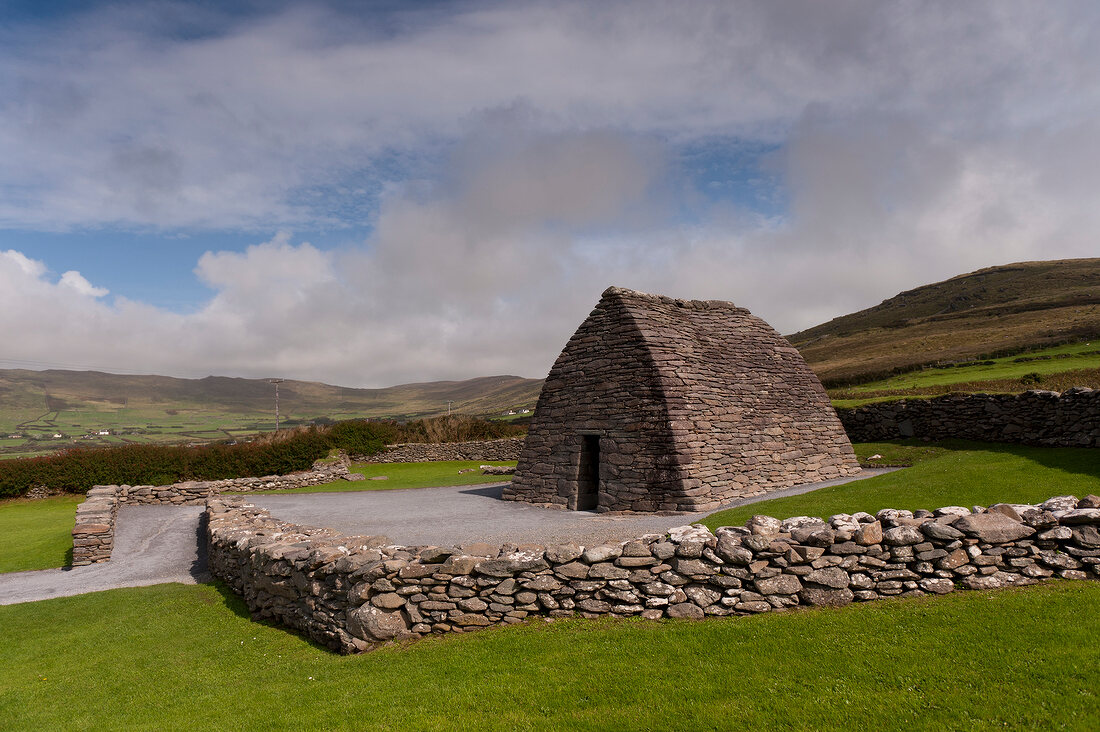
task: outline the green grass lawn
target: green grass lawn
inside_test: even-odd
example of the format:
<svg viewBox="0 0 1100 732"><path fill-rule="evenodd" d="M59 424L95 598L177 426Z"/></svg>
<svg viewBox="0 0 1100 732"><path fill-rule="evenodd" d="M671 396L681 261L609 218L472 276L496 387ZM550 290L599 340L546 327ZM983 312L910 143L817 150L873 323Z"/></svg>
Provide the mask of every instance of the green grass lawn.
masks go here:
<svg viewBox="0 0 1100 732"><path fill-rule="evenodd" d="M83 500L83 496L65 495L38 500L14 499L0 501L0 572L7 572L62 567L71 563L72 537L76 506Z"/></svg>
<svg viewBox="0 0 1100 732"><path fill-rule="evenodd" d="M351 472L362 474L368 480L360 481L348 481L340 480L317 486L277 491L283 493L337 492L369 490L388 490L507 482L511 476L482 475L478 469L479 465L514 466L517 461L442 461L415 463L354 463L349 466ZM370 480L378 476L386 476L386 480ZM474 472L462 473L458 471L470 469Z"/></svg>
<svg viewBox="0 0 1100 732"><path fill-rule="evenodd" d="M1070 494L1080 496L1100 493L1100 451L1086 448L1042 448L957 441L926 443L917 440L885 443L862 443L855 445L858 457L865 463L871 454L882 454L884 464L912 463L912 467L877 477L820 489L808 494L764 501L716 513L703 522L712 529L724 525L742 525L754 514L764 514L782 518L796 515L827 516L863 510L873 513L882 508L931 509L949 505L987 505L998 502L1021 503L1040 502L1052 496Z"/></svg>
<svg viewBox="0 0 1100 732"><path fill-rule="evenodd" d="M0 718L5 729L418 729L855 729L1094 728L1100 713L1100 657L1094 646L1100 627L1100 582L1058 582L1031 587L859 604L836 610L810 610L697 622L620 620L542 622L427 640L353 657L340 657L280 628L251 622L243 602L220 585L161 585L0 607ZM905 471L713 515L707 525L741 523L754 513L827 515L842 511L1037 500L1061 493L1096 493L1100 487L1098 451L955 443L906 442L857 444L861 460L877 453L890 462L914 464ZM6 537L12 509L48 501L0 504L0 537ZM391 464L368 467L414 486L418 473L399 474Z"/></svg>
<svg viewBox="0 0 1100 732"><path fill-rule="evenodd" d="M1100 656L1094 650L1100 627L1100 582L1056 582L1034 587L885 601L833 610L814 610L702 621L574 620L530 624L429 640L352 657L336 656L289 632L251 622L241 601L217 585L168 585L115 591L0 608L6 642L0 645L0 718L9 730L76 729L345 729L349 730L852 729L1094 728L1100 713Z"/></svg>

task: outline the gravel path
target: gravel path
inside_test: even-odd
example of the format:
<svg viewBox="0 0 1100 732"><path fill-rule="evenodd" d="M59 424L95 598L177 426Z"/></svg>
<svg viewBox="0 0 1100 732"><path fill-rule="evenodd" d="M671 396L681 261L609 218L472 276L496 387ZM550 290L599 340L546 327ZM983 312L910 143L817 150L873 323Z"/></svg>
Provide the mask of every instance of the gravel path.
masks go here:
<svg viewBox="0 0 1100 732"><path fill-rule="evenodd" d="M296 523L333 528L345 533L384 535L396 544L449 546L480 542L498 544L507 542L549 544L571 541L588 545L628 539L650 532L660 532L672 527L697 522L714 511L695 514L659 515L610 515L538 507L524 503L499 500L504 483L476 486L314 494L257 494L250 498L252 503L268 509L278 518ZM796 495L829 486L883 474L890 469L865 469L859 476L804 485L729 504L726 508L789 495Z"/></svg>
<svg viewBox="0 0 1100 732"><path fill-rule="evenodd" d="M169 582L193 584L210 580L206 570L205 543L199 541L200 517L204 510L202 506L152 506L124 506L120 509L116 525L115 545L111 561L87 566L0 574L0 605L12 604L81 594L114 588L144 586Z"/></svg>
<svg viewBox="0 0 1100 732"><path fill-rule="evenodd" d="M588 545L621 540L698 521L707 514L609 516L601 514L541 508L521 503L500 500L502 484L384 491L299 494L254 494L249 498L255 504L269 509L275 517L296 523L330 527L346 533L384 535L398 544L451 546L478 542L551 544L572 541ZM208 581L204 542L200 540L201 506L122 506L118 516L114 551L109 562L81 567L0 574L0 606L124 587L134 587L170 582L190 584ZM730 504L727 508L799 493L886 473L890 469L866 469L857 477L809 484Z"/></svg>

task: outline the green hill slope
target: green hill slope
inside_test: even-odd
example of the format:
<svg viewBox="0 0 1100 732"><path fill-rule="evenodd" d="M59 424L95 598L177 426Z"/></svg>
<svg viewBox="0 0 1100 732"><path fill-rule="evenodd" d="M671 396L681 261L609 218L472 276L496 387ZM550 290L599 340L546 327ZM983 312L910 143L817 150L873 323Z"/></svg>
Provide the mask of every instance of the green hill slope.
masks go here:
<svg viewBox="0 0 1100 732"><path fill-rule="evenodd" d="M865 381L928 364L961 361L1040 348L1066 342L1100 336L1100 258L1019 263L988 268L903 292L875 306L788 336L827 386Z"/></svg>

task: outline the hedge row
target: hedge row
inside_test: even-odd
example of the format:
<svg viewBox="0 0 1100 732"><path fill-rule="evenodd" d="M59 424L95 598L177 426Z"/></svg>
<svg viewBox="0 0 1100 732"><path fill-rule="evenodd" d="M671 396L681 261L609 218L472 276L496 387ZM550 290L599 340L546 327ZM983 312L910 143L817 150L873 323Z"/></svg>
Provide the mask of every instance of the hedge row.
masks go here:
<svg viewBox="0 0 1100 732"><path fill-rule="evenodd" d="M233 444L222 443L193 447L152 445L131 445L101 448L73 448L50 456L0 461L0 497L18 496L39 485L77 493L85 492L94 485L164 485L187 480L206 480L284 474L307 469L335 447L354 455L370 455L380 452L385 445L399 442L454 441L509 436L516 433L515 427L462 417L444 417L401 425L395 422L358 420L339 422L327 427L304 428L259 436L254 442Z"/></svg>
<svg viewBox="0 0 1100 732"><path fill-rule="evenodd" d="M195 447L148 445L131 445L101 448L74 448L50 456L0 461L0 496L18 496L37 484L76 493L84 493L94 485L126 484L133 485L161 485L188 480L209 480L260 475L282 474L308 469L315 460L328 454L330 439L317 430L308 430L278 441L263 443L217 444Z"/></svg>

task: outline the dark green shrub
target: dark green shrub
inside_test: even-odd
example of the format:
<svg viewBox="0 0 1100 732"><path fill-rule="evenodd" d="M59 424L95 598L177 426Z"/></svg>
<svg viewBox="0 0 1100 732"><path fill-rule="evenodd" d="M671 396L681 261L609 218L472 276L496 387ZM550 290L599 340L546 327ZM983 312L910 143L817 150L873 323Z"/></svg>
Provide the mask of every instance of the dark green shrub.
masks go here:
<svg viewBox="0 0 1100 732"><path fill-rule="evenodd" d="M332 447L340 448L353 455L369 455L381 452L385 445L400 441L401 428L395 423L391 422L360 420L349 420L335 423L326 429Z"/></svg>
<svg viewBox="0 0 1100 732"><path fill-rule="evenodd" d="M125 484L134 485L158 485L187 480L212 480L228 478L282 474L308 469L317 459L325 456L330 448L330 438L317 429L294 431L284 438L240 444L217 444L195 447L144 445L84 449L75 448L47 457L0 461L0 496L20 496L36 484L82 493L95 485Z"/></svg>

